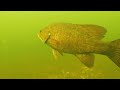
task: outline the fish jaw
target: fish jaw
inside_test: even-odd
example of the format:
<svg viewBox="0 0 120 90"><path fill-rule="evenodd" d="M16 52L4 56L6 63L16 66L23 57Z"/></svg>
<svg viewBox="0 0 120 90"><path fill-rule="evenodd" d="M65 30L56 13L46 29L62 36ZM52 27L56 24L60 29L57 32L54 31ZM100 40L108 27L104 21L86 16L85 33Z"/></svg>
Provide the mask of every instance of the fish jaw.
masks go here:
<svg viewBox="0 0 120 90"><path fill-rule="evenodd" d="M38 38L44 43L46 43L44 42L46 41L41 38L39 33L37 33Z"/></svg>
<svg viewBox="0 0 120 90"><path fill-rule="evenodd" d="M42 38L38 32L37 36L38 34L38 38L44 43L48 43L47 42L50 38L51 34L49 33L48 32L48 36L43 39Z"/></svg>

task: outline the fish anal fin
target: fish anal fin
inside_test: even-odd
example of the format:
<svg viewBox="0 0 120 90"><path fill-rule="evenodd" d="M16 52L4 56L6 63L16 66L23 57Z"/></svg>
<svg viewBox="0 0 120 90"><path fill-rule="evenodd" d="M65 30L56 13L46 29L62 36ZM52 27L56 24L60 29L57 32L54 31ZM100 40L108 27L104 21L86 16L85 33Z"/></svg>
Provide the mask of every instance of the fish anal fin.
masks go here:
<svg viewBox="0 0 120 90"><path fill-rule="evenodd" d="M75 56L86 66L89 68L92 68L94 65L94 55L92 54L76 54Z"/></svg>

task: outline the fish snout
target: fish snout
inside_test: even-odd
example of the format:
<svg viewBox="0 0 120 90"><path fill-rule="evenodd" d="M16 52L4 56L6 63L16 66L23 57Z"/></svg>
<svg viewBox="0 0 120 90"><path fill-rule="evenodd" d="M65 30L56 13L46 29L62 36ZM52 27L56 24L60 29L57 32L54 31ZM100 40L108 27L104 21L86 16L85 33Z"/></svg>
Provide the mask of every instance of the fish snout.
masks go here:
<svg viewBox="0 0 120 90"><path fill-rule="evenodd" d="M40 33L37 33L38 38L43 41L40 35Z"/></svg>

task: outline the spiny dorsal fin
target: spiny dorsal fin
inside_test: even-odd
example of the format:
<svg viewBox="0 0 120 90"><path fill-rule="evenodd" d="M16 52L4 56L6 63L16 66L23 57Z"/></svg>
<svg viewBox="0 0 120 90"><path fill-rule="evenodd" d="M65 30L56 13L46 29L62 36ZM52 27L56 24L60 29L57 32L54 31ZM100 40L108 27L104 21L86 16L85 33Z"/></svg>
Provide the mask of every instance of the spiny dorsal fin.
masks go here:
<svg viewBox="0 0 120 90"><path fill-rule="evenodd" d="M84 65L90 68L94 66L94 55L92 54L78 54L76 55L75 55Z"/></svg>

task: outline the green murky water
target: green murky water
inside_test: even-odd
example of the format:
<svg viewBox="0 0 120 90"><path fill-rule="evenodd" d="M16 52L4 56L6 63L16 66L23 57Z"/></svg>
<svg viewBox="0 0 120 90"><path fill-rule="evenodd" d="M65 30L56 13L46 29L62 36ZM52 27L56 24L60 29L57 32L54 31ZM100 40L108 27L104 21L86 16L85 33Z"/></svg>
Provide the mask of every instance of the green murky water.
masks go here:
<svg viewBox="0 0 120 90"><path fill-rule="evenodd" d="M37 34L42 28L52 23L58 22L62 22L80 24L95 24L103 26L107 29L107 33L104 39L106 41L111 41L120 38L120 12L118 11L109 12L107 11L101 12L103 11L50 11L0 11L0 78L53 78L78 78L82 79L89 78L120 78L120 68L117 67L108 57L101 55L95 55L95 64L93 69L89 69L84 66L76 57L68 54L64 54L64 56L59 58L56 62L52 54L51 48L44 44L38 39Z"/></svg>

